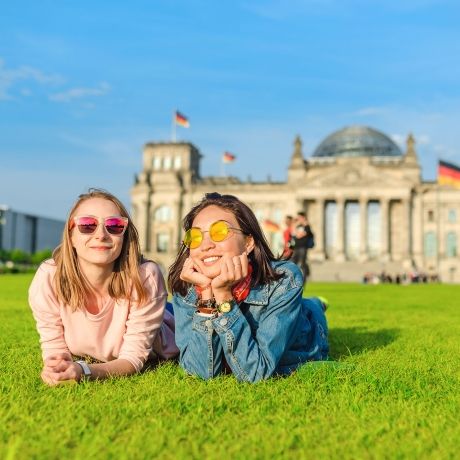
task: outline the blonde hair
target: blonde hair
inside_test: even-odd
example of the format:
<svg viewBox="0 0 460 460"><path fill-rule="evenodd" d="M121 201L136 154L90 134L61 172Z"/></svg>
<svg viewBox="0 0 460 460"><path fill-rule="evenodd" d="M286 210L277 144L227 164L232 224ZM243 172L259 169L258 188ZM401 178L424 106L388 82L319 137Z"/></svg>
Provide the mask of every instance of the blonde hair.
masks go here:
<svg viewBox="0 0 460 460"><path fill-rule="evenodd" d="M54 282L55 293L59 301L69 306L74 310L82 309L86 302L87 295L92 290L80 269L76 252L72 245L70 223L77 209L82 202L94 198L100 198L113 202L118 209L121 216L129 218L129 214L121 202L115 196L104 190L92 188L86 193L80 195L70 211L63 232L62 241L52 254L57 267ZM131 301L135 300L137 305L142 305L146 300L147 295L140 278L139 266L142 261L138 233L130 218L124 235L121 252L115 263L109 286L109 295L115 299L127 299Z"/></svg>

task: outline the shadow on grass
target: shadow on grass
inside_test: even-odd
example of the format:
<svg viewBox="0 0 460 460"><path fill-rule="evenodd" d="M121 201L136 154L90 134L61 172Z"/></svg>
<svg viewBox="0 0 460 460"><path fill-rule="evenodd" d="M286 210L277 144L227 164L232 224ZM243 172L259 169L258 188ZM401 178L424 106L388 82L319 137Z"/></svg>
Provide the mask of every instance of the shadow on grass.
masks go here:
<svg viewBox="0 0 460 460"><path fill-rule="evenodd" d="M391 343L399 336L399 329L382 329L375 331L370 331L363 327L353 327L351 328L334 328L329 330L330 354L331 359L338 360L367 351L387 346Z"/></svg>

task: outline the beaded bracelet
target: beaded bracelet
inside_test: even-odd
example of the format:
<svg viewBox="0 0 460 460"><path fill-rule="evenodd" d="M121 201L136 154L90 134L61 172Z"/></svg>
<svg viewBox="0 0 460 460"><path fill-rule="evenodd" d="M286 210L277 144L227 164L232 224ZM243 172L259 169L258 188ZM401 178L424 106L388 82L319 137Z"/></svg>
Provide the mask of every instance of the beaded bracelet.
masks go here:
<svg viewBox="0 0 460 460"><path fill-rule="evenodd" d="M197 308L205 307L206 308L214 308L216 304L215 299L213 298L205 300L201 299L198 299L196 305Z"/></svg>
<svg viewBox="0 0 460 460"><path fill-rule="evenodd" d="M210 298L212 299L202 300L204 299L198 299L196 305L197 312L201 314L211 315L216 313L217 312L216 307L216 303L214 298Z"/></svg>

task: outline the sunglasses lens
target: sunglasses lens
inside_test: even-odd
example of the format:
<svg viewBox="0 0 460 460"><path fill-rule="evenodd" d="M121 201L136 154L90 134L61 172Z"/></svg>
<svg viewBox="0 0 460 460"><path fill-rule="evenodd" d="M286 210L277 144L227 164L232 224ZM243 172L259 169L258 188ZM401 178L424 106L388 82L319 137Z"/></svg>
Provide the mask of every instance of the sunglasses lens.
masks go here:
<svg viewBox="0 0 460 460"><path fill-rule="evenodd" d="M229 228L228 224L224 221L216 221L210 228L210 233L211 239L215 242L220 242L224 240L228 237L229 233Z"/></svg>
<svg viewBox="0 0 460 460"><path fill-rule="evenodd" d="M82 217L77 219L77 224L79 232L83 234L91 234L95 232L97 228L98 224L98 222L95 218L91 217Z"/></svg>
<svg viewBox="0 0 460 460"><path fill-rule="evenodd" d="M105 226L108 232L109 233L113 235L120 235L124 232L127 225L126 221L120 218L114 217L115 218L110 218L106 219L105 224Z"/></svg>
<svg viewBox="0 0 460 460"><path fill-rule="evenodd" d="M95 217L91 216L83 216L75 218L75 222L77 226L80 233L89 235L95 233L97 229L99 224L99 220ZM114 235L122 235L126 229L128 224L128 220L120 217L112 217L105 219L104 225L108 233Z"/></svg>
<svg viewBox="0 0 460 460"><path fill-rule="evenodd" d="M187 230L183 241L186 246L191 249L195 249L195 248L199 247L202 241L203 237L201 230L197 228L192 228L188 230Z"/></svg>

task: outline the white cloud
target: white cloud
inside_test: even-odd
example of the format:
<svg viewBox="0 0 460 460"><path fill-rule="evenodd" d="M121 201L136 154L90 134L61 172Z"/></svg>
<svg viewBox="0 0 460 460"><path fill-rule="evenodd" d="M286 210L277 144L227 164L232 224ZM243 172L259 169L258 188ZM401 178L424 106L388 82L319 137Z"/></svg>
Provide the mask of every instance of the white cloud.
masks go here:
<svg viewBox="0 0 460 460"><path fill-rule="evenodd" d="M47 74L38 69L28 66L21 66L15 69L6 67L4 60L0 58L0 100L7 100L12 98L10 91L15 84L20 81L34 81L42 85L52 85L61 84L64 82L64 78L57 74Z"/></svg>
<svg viewBox="0 0 460 460"><path fill-rule="evenodd" d="M57 102L69 102L76 99L80 99L88 97L97 97L106 95L110 90L111 88L109 84L105 82L101 82L98 87L92 88L82 88L84 87L77 88L73 88L63 92L54 94L48 97L49 99Z"/></svg>

